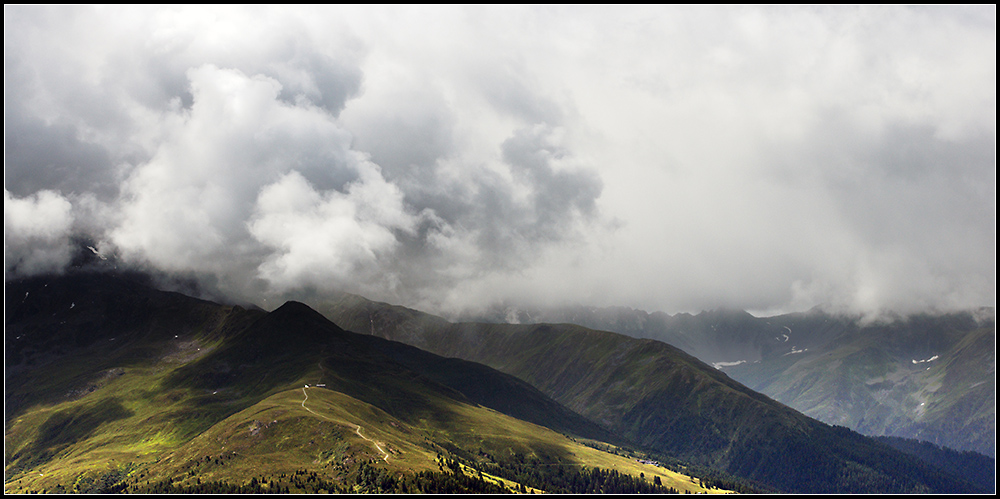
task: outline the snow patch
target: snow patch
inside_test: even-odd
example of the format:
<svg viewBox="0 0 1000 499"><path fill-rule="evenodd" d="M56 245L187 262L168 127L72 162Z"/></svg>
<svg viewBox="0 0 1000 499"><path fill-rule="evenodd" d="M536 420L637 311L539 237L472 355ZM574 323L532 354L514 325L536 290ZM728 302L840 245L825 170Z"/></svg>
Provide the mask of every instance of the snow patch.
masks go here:
<svg viewBox="0 0 1000 499"><path fill-rule="evenodd" d="M797 350L795 346L793 346L791 351L782 356L786 356L792 354L796 354L805 352L809 349L805 348L800 350Z"/></svg>
<svg viewBox="0 0 1000 499"><path fill-rule="evenodd" d="M101 254L98 250L91 246L86 247L90 250L101 259L104 260L108 260L106 259L108 258Z"/></svg>
<svg viewBox="0 0 1000 499"><path fill-rule="evenodd" d="M911 359L912 363L915 364L930 362L937 360L940 357L937 355L933 355L933 356L927 359L921 360L917 360Z"/></svg>
<svg viewBox="0 0 1000 499"><path fill-rule="evenodd" d="M745 360L741 360L733 362L717 362L712 364L714 368L719 369L725 367L729 367L738 365L748 362Z"/></svg>

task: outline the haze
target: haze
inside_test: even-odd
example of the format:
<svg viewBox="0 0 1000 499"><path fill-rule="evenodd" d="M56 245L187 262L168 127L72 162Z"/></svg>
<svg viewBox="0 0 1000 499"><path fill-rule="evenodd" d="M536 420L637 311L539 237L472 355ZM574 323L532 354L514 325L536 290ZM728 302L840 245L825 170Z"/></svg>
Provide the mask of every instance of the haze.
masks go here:
<svg viewBox="0 0 1000 499"><path fill-rule="evenodd" d="M194 277L219 292L272 309L287 297L348 291L437 313L450 313L503 301L507 303L617 305L672 312L731 307L766 313L822 308L855 312L946 310L994 304L996 297L996 6L957 7L67 7L5 6L5 271L9 276L61 270L69 261L71 236L87 235L100 251L136 265Z"/></svg>

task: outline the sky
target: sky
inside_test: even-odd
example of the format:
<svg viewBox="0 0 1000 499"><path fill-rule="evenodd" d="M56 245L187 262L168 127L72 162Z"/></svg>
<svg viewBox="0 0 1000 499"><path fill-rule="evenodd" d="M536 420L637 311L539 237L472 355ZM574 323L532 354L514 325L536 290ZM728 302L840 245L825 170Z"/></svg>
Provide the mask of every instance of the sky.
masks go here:
<svg viewBox="0 0 1000 499"><path fill-rule="evenodd" d="M61 271L68 263L74 238L83 237L125 264L192 277L223 294L273 310L286 298L346 291L435 313L456 313L494 304L626 306L671 313L735 307L765 315L813 308L869 314L996 306L996 9L990 5L959 7L401 7L176 7L4 6L4 249L6 277Z"/></svg>

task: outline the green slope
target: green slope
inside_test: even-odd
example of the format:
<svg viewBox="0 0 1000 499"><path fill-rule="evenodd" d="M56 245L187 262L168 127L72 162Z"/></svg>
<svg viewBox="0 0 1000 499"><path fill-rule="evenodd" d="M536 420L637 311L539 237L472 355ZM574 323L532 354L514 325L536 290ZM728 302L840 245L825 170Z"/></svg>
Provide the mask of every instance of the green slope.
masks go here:
<svg viewBox="0 0 1000 499"><path fill-rule="evenodd" d="M848 430L820 423L741 385L715 369L669 345L570 325L519 325L468 323L454 324L414 311L347 296L319 308L345 327L405 342L442 355L480 362L523 379L570 408L635 441L668 454L718 468L792 492L887 492L972 491L974 487L922 464L918 460Z"/></svg>
<svg viewBox="0 0 1000 499"><path fill-rule="evenodd" d="M995 453L995 327L980 327L964 313L941 316L915 316L889 324L858 327L847 321L838 324L839 331L834 340L797 355L773 356L757 362L722 368L732 377L809 415L830 423L846 426L865 434L916 438L957 449L972 450L991 456ZM796 331L808 331L807 317L773 317L771 322L791 323Z"/></svg>
<svg viewBox="0 0 1000 499"><path fill-rule="evenodd" d="M708 491L699 480L583 444L583 437L605 437L608 433L515 378L468 362L434 356L405 345L346 332L301 303L289 303L271 313L221 305L151 289L145 283L110 275L80 273L7 283L7 356L5 452L5 492L212 491L498 491L520 485L554 491L572 491L572 479L587 479L603 488ZM475 470L482 470L497 478L480 478ZM543 473L527 473L525 462Z"/></svg>
<svg viewBox="0 0 1000 499"><path fill-rule="evenodd" d="M675 346L719 368L739 382L823 422L848 427L863 434L914 437L950 447L995 456L995 314L991 308L944 314L917 314L869 324L856 317L829 314L816 310L757 319L744 311L726 310L705 311L696 315L653 313L622 307L569 307L538 309L499 307L480 314L484 322L503 323L512 317L523 323L567 323L644 338L656 339ZM961 345L973 341L978 343L975 350L963 350Z"/></svg>
<svg viewBox="0 0 1000 499"><path fill-rule="evenodd" d="M970 451L956 451L948 448L944 448L925 441L895 437L882 437L876 437L876 439L904 452L918 457L922 460L936 467L966 478L973 483L979 484L986 490L995 490L996 484L996 461L981 454Z"/></svg>

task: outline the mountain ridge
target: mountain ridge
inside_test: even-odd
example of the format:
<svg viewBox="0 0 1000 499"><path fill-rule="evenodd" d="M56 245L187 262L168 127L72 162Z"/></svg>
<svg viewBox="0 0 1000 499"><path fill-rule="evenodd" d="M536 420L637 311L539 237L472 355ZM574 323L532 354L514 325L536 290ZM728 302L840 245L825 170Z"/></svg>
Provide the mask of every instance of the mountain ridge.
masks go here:
<svg viewBox="0 0 1000 499"><path fill-rule="evenodd" d="M606 432L522 382L485 366L439 357L406 345L345 331L302 303L289 302L271 312L217 304L152 289L106 274L75 274L6 282L8 313L7 334L19 339L7 345L8 358L19 358L23 369L6 378L5 491L150 491L171 492L221 490L371 491L501 491L529 485L573 492L572 477L605 480L624 475L594 475L588 465L629 473L625 490L665 491L670 490L719 491L696 479L577 443L572 434L602 438ZM509 453L524 459L566 463L562 474L524 474ZM503 407L488 398L496 393L463 390L462 380L496 386L519 403ZM511 475L505 480L484 478L476 469ZM78 348L72 340L80 335L86 339ZM520 411L524 420L505 414ZM293 478L307 472L310 480Z"/></svg>
<svg viewBox="0 0 1000 499"><path fill-rule="evenodd" d="M692 460L791 491L829 492L851 490L850 482L838 482L839 467L858 460L857 453L889 456L889 448L844 428L829 427L749 389L714 368L676 348L654 340L646 340L564 324L515 325L475 323L447 323L444 319L393 305L380 305L355 296L317 306L323 313L346 328L368 331L383 337L409 342L446 356L457 356L483 363L522 378L564 404L640 443L677 457ZM913 461L897 455L883 459L890 466L916 466ZM883 464L867 459L859 465L872 471ZM803 459L815 461L802 470ZM936 474L924 468L923 474ZM629 357L629 362L615 363Z"/></svg>
<svg viewBox="0 0 1000 499"><path fill-rule="evenodd" d="M562 322L667 342L724 371L742 383L811 416L831 424L842 425L872 436L887 435L921 439L962 450L971 450L991 456L995 456L995 318L995 310L989 306L964 311L887 316L886 320L865 322L862 316L832 315L815 307L810 311L757 318L742 310L716 309L695 314L648 312L626 307L565 307L512 313L512 308L498 307L482 316L488 322L501 323L514 317L521 322ZM979 335L977 356L956 350L964 338ZM966 420L970 411L976 415L966 428L954 428L953 420ZM935 366L942 364L959 366L961 377ZM938 378L950 380L945 390L937 390ZM931 367L929 374L920 376L918 367Z"/></svg>
<svg viewBox="0 0 1000 499"><path fill-rule="evenodd" d="M242 463L245 474L268 464L256 456L257 440L248 440L232 425L249 424L252 437L270 422L289 429L312 417L305 406L306 386L323 386L316 401L340 426L330 426L334 447L317 459L335 476L355 476L358 455L382 460L366 437L381 439L390 455L433 469L433 451L469 465L528 470L501 456L510 448L530 462L580 462L583 455L633 469L641 465L587 449L565 436L504 414L522 409L521 417L575 434L606 431L574 416L572 409L585 410L592 420L668 457L716 465L741 479L785 491L979 491L967 482L923 466L913 458L840 429L826 427L739 384L721 372L669 345L567 325L521 326L513 332L500 325L459 324L442 331L446 336L430 337L425 333L448 323L413 310L377 305L359 308L351 324L371 333L393 326L396 333L459 349L471 348L505 366L507 374L461 360L443 357L369 335L352 333L301 302L289 302L271 312L192 299L181 294L141 289L106 276L76 275L7 283L7 308L17 320L7 324L8 334L20 338L8 345L8 358L18 358L24 369L8 379L8 430L13 452L7 454L8 476L17 476L17 485L49 483L69 477L66 458L85 459L81 444L104 450L109 442L130 441L132 448L175 457L185 468L142 464L127 473L165 473L172 478L166 488L197 485L180 477L206 460L191 454L208 443L192 444L200 434L240 443L246 458L218 457L205 476L227 476L224 462ZM348 404L375 417L362 435L357 420L337 404ZM295 434L297 455L306 456L313 443ZM138 477L125 473L122 485L140 491ZM498 435L491 436L469 431L484 423ZM251 410L265 420L230 419ZM132 450L114 450L119 459L137 459ZM670 478L662 467L653 467L646 474ZM67 397L66 390L82 390L80 397ZM54 476L34 478L34 468ZM476 392L479 383L499 389ZM544 473L531 480L556 479ZM483 412L492 404L500 412Z"/></svg>

